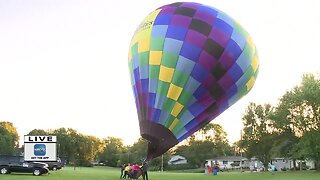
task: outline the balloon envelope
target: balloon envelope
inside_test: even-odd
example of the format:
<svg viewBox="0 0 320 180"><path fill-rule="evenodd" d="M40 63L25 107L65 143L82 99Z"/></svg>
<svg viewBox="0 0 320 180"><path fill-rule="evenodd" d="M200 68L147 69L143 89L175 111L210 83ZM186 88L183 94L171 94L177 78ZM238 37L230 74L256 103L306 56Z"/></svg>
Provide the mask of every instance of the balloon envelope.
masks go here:
<svg viewBox="0 0 320 180"><path fill-rule="evenodd" d="M178 2L160 7L148 15L137 28L130 44L129 57L129 67L138 115L141 136L149 141L147 158L152 159L162 154L175 145L185 139L215 118L242 97L247 94L254 84L258 72L259 64L255 47L249 35L236 21L224 13L214 8L201 4L189 2Z"/></svg>

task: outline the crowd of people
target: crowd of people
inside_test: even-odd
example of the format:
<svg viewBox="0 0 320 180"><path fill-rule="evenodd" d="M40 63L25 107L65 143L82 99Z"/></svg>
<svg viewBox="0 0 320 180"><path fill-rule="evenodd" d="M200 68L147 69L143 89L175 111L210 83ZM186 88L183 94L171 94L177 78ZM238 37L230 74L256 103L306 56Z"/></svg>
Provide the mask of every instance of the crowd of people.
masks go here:
<svg viewBox="0 0 320 180"><path fill-rule="evenodd" d="M212 175L218 175L218 173L220 170L219 165L214 164L210 166L208 164L205 168L205 174Z"/></svg>
<svg viewBox="0 0 320 180"><path fill-rule="evenodd" d="M123 164L120 168L121 172L120 177L120 179L130 179L137 180L142 174L143 180L148 180L148 165L147 161L143 161L142 165L138 165L138 163L131 164L129 163Z"/></svg>

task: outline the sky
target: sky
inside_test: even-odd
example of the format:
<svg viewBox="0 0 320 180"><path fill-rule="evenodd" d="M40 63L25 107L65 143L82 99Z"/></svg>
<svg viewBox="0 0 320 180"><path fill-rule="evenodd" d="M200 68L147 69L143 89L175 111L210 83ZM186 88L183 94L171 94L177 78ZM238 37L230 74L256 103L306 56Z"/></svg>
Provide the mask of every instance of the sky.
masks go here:
<svg viewBox="0 0 320 180"><path fill-rule="evenodd" d="M140 137L139 127L130 80L128 68L128 52L131 39L135 30L145 16L160 6L175 2L171 0L141 0L137 1L127 0L108 1L104 0L0 0L0 121L9 121L13 123L21 137L34 129L56 129L61 127L72 128L83 134L96 136L103 139L109 136L122 138L125 144L131 145ZM319 45L320 39L320 10L320 1L314 0L201 0L197 2L220 9L238 21L250 34L257 48L260 62L260 68L256 83L250 93L211 122L220 124L227 133L230 143L239 140L242 126L242 116L249 102L277 104L278 100L284 93L300 83L303 73L320 73Z"/></svg>

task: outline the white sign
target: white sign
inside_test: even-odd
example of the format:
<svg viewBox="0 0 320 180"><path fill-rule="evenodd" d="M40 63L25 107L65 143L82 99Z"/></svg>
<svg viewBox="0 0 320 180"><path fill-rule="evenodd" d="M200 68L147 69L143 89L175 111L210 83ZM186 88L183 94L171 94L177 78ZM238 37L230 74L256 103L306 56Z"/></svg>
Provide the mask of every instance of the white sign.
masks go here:
<svg viewBox="0 0 320 180"><path fill-rule="evenodd" d="M25 161L56 161L57 159L57 155L56 144L57 140L56 136L24 136L24 157Z"/></svg>

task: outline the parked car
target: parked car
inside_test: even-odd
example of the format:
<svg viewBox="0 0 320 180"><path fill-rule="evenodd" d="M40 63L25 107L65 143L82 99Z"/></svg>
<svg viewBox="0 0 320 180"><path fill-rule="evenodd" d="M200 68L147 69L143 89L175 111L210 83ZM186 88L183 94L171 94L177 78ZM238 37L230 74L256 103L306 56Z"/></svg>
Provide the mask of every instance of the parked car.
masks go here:
<svg viewBox="0 0 320 180"><path fill-rule="evenodd" d="M60 158L58 158L57 161L52 161L44 162L48 164L48 169L51 170L55 171L61 169L62 169L63 165L64 166Z"/></svg>
<svg viewBox="0 0 320 180"><path fill-rule="evenodd" d="M28 162L24 161L24 157L22 156L15 156L3 155L1 156L0 157L0 174L8 174L13 172L22 173L33 173L33 175L37 176L48 173L49 172L48 165L49 164L38 162Z"/></svg>

